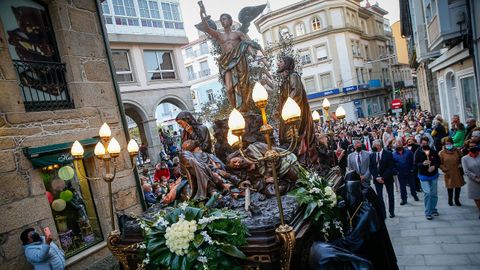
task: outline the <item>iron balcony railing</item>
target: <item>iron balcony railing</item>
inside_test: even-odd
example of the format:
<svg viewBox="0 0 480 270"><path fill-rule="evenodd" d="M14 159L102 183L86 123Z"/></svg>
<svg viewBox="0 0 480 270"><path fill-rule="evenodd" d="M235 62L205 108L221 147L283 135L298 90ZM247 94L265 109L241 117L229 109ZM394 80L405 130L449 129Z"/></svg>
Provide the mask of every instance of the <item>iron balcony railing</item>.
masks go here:
<svg viewBox="0 0 480 270"><path fill-rule="evenodd" d="M19 84L22 94L26 111L41 111L65 109L73 108L74 104L69 95L67 85L65 78L65 73L66 69L64 64L56 62L33 61L13 60L14 66L17 72Z"/></svg>

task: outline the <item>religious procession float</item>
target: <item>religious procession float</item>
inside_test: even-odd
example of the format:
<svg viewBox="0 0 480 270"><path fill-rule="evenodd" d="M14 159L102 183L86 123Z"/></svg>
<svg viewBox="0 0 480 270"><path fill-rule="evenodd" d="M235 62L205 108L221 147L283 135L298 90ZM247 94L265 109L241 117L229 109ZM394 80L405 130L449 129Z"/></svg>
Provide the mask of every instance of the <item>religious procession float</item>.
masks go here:
<svg viewBox="0 0 480 270"><path fill-rule="evenodd" d="M238 19L242 26L238 29L232 29L232 17L226 13L220 16L221 32L206 13L203 3L199 1L202 22L197 25L198 29L206 33L216 46L216 56L230 111L228 118L219 117L214 123L214 147L207 128L189 112L181 112L176 119L183 130L179 165L175 168L176 182L159 203L153 205L140 217L119 216L119 229L109 234L108 247L125 269L321 269L398 269L394 252L383 220L380 216L381 206L372 190L360 182L360 177L354 172L343 173L335 165L336 153L321 152L315 137L315 126L301 78L296 69L296 58L286 52L271 58L256 42L249 39L247 35L249 24L264 10L265 5L241 9ZM274 73L270 71L273 58L276 60ZM271 126L267 118L267 111L271 112Z"/></svg>

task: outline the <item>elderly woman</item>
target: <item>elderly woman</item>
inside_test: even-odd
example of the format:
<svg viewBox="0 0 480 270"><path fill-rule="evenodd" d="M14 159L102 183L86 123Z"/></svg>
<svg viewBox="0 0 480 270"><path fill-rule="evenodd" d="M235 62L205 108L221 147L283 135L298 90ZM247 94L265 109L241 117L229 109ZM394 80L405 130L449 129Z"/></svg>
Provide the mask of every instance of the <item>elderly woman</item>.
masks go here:
<svg viewBox="0 0 480 270"><path fill-rule="evenodd" d="M479 149L476 143L468 140L468 151L469 151L468 155L464 156L461 161L464 172L467 177L468 181L468 197L474 200L480 212L480 160Z"/></svg>
<svg viewBox="0 0 480 270"><path fill-rule="evenodd" d="M189 139L198 141L200 143L202 151L209 153L213 152L212 151L212 144L210 134L208 128L197 121L190 112L186 111L181 111L177 116L175 120L183 129L181 137L181 141L182 143Z"/></svg>
<svg viewBox="0 0 480 270"><path fill-rule="evenodd" d="M459 199L461 188L465 183L460 169L461 163L461 159L462 155L459 149L458 149L453 145L453 141L451 137L446 137L442 139L443 149L439 154L441 162L440 169L444 172L445 176L445 185L447 189L448 193L448 203L451 207L453 204L453 192L455 191L455 206L461 206Z"/></svg>

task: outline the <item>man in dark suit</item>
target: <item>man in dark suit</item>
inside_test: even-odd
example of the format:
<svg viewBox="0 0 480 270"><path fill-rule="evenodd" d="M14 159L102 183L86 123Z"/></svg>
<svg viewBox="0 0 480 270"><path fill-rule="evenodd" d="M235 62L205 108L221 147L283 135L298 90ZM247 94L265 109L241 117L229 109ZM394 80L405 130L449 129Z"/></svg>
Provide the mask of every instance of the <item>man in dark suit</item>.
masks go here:
<svg viewBox="0 0 480 270"><path fill-rule="evenodd" d="M387 191L390 217L391 218L395 217L394 210L394 181L393 177L394 171L394 161L392 153L388 151L383 149L381 140L378 139L373 142L372 147L372 151L373 151L370 155L370 170L373 180L377 194L383 206L383 217L386 218L386 207L384 201L383 192L384 185Z"/></svg>

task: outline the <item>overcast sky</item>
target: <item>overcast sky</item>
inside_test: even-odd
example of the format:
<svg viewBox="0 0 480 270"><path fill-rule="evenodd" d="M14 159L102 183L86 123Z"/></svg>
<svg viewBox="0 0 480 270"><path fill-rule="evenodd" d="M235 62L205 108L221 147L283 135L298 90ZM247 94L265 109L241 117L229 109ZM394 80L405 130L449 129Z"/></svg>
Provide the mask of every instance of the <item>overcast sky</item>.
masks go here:
<svg viewBox="0 0 480 270"><path fill-rule="evenodd" d="M267 2L267 0L203 0L207 15L211 15L214 20L219 18L220 14L225 13L231 14L234 20L237 20L239 11L246 6L253 6L263 4ZM200 22L199 7L197 3L199 0L180 0L182 15L184 20L187 37L192 41L198 38L198 35L194 25ZM371 4L379 3L380 7L388 11L390 13L385 16L389 19L391 24L399 20L399 0L370 0ZM301 1L302 0L269 0L271 11L276 10L293 3ZM249 31L249 36L253 39L259 39L261 42L261 37L254 25L252 24ZM363 7L367 1L365 0L361 4Z"/></svg>

